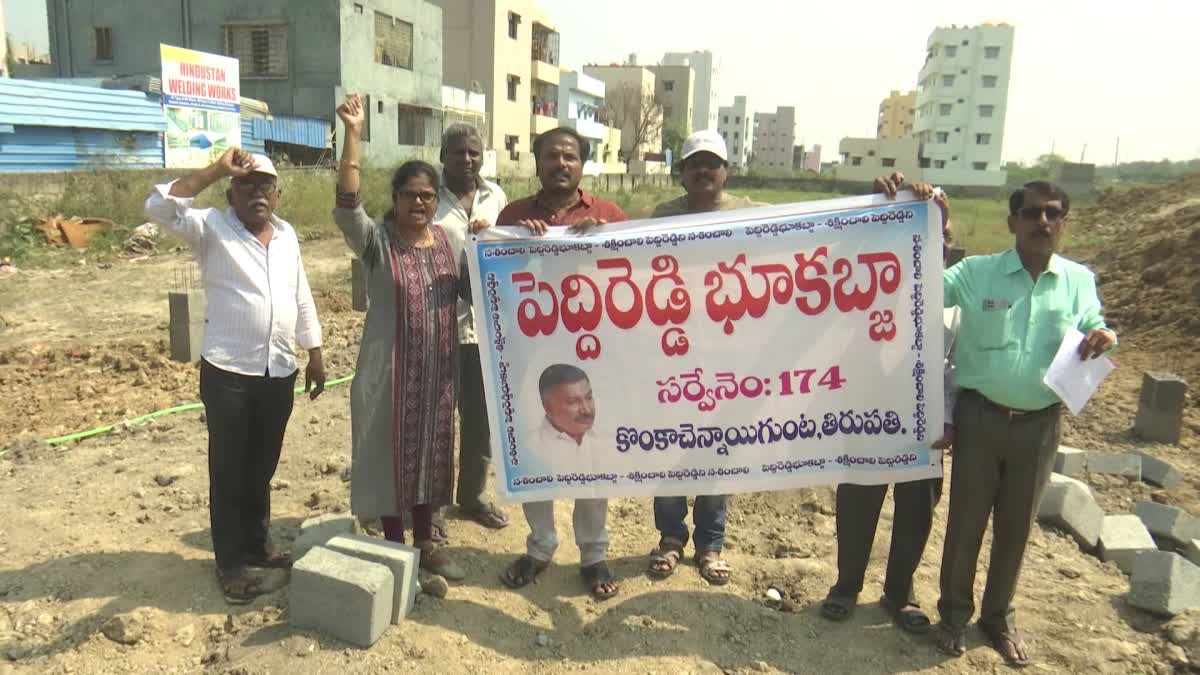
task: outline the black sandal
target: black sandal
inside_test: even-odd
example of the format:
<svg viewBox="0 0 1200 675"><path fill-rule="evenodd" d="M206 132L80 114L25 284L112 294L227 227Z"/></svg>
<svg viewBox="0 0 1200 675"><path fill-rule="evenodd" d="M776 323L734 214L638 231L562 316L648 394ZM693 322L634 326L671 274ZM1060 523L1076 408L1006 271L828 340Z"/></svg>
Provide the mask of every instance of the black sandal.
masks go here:
<svg viewBox="0 0 1200 675"><path fill-rule="evenodd" d="M684 543L672 537L663 537L655 548L651 551L649 563L647 567L647 574L653 579L666 579L672 575L683 555Z"/></svg>
<svg viewBox="0 0 1200 675"><path fill-rule="evenodd" d="M820 608L820 613L823 618L837 622L842 622L848 619L856 606L857 600L857 596L841 596L835 595L831 592L822 602Z"/></svg>
<svg viewBox="0 0 1200 675"><path fill-rule="evenodd" d="M595 601L602 601L614 597L619 593L619 586L604 561L588 566L581 566L580 573L589 588L589 592ZM605 586L611 586L611 590L605 590Z"/></svg>
<svg viewBox="0 0 1200 675"><path fill-rule="evenodd" d="M923 634L928 633L932 626L930 619L921 609L917 603L906 603L901 606L894 605L885 595L880 598L880 604L889 614L897 625L903 630L912 634Z"/></svg>
<svg viewBox="0 0 1200 675"><path fill-rule="evenodd" d="M537 560L527 555L522 555L499 575L501 580L508 588L519 589L531 583L548 567L549 563Z"/></svg>
<svg viewBox="0 0 1200 675"><path fill-rule="evenodd" d="M248 575L244 571L224 573L217 568L216 575L225 599L230 605L243 605L248 604L258 597L266 593L262 586L262 579Z"/></svg>

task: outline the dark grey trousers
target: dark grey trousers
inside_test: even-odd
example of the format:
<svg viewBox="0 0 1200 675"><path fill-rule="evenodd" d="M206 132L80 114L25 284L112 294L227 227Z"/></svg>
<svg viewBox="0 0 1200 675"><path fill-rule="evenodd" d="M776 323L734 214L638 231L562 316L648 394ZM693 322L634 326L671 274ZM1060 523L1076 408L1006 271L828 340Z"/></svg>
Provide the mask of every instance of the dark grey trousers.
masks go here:
<svg viewBox="0 0 1200 675"><path fill-rule="evenodd" d="M456 503L467 509L481 507L491 460L490 435L478 344L460 344L459 416L459 469L456 493Z"/></svg>
<svg viewBox="0 0 1200 675"><path fill-rule="evenodd" d="M953 454L947 525L940 577L941 596L937 606L943 622L954 627L965 627L975 613L974 590L977 563L988 520L992 518L993 538L979 623L994 631L1015 631L1015 615L1012 604L1030 531L1043 493L1051 474L1059 441L1061 409L1057 406L1040 412L1014 415L993 404L976 391L962 390L955 411L956 436Z"/></svg>

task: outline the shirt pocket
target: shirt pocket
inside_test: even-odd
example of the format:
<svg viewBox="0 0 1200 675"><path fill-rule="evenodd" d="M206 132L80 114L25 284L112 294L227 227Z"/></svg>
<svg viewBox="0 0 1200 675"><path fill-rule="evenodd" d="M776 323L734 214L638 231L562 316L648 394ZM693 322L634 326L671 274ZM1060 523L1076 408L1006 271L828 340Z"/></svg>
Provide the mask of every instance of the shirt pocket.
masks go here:
<svg viewBox="0 0 1200 675"><path fill-rule="evenodd" d="M1076 319L1072 313L1062 308L1050 308L1039 311L1033 323L1033 329L1036 333L1033 343L1040 347L1056 351L1068 331L1075 327Z"/></svg>

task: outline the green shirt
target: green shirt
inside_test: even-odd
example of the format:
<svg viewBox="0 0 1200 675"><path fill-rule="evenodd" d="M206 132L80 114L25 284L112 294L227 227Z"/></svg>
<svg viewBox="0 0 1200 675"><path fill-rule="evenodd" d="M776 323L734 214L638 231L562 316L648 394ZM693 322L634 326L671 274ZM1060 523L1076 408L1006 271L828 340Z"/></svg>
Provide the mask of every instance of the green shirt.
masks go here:
<svg viewBox="0 0 1200 675"><path fill-rule="evenodd" d="M676 199L657 204L650 218L666 217L694 213L688 207L686 194ZM721 211L766 206L767 204L755 202L746 197L737 197L723 191L719 200L716 210Z"/></svg>
<svg viewBox="0 0 1200 675"><path fill-rule="evenodd" d="M945 307L961 307L962 322L955 350L956 367L955 380L959 388L976 390L995 403L1015 409L1038 410L1058 402L1056 394L1043 384L1043 378L1067 331L1073 327L1084 333L1096 328L1106 328L1093 274L1087 267L1055 255L1035 283L1023 266L1015 248L997 254L969 257L943 272Z"/></svg>

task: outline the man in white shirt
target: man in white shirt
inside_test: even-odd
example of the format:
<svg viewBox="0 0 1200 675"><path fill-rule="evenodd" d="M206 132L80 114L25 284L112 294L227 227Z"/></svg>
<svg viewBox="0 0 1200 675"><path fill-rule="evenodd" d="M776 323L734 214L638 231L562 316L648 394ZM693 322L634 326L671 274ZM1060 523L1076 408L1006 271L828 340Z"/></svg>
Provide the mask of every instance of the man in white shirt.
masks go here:
<svg viewBox="0 0 1200 675"><path fill-rule="evenodd" d="M208 304L200 374L200 390L209 430L210 522L218 577L226 598L232 604L245 604L263 592L261 579L250 576L246 567L287 568L292 562L288 553L273 551L269 540L270 482L276 470L286 426L292 410L294 383L298 372L293 342L308 351L304 390L314 399L322 392L326 378L321 353L321 330L294 228L273 214L279 202L278 174L268 157L230 149L211 165L176 181L156 186L145 204L145 216L189 242L199 264ZM226 194L228 208L192 209L193 197L224 177L232 179Z"/></svg>
<svg viewBox="0 0 1200 675"><path fill-rule="evenodd" d="M598 440L593 429L596 411L590 381L583 370L567 364L554 364L545 369L539 379L539 391L545 414L542 424L529 435L536 440L546 473L574 472L591 464L577 461L582 457L596 457ZM581 573L594 599L603 601L617 594L619 587L606 564L608 537L606 526L607 499L576 499L573 514L575 537L581 556ZM549 565L558 545L553 500L523 503L523 509L530 531L527 541L527 552L501 574L502 582L513 588L520 588L531 582Z"/></svg>
<svg viewBox="0 0 1200 675"><path fill-rule="evenodd" d="M458 310L460 368L459 379L459 470L455 500L464 514L487 528L499 529L508 525L508 516L493 504L483 499L491 458L491 446L476 328L471 304L460 300ZM481 135L475 127L464 123L456 123L447 128L442 136L440 158L443 165L443 182L434 222L458 235L450 238L453 245L466 241L470 233L484 227L495 225L500 212L507 204L507 198L500 186L481 177L484 147ZM443 517L435 520L435 538L439 529L446 535Z"/></svg>

